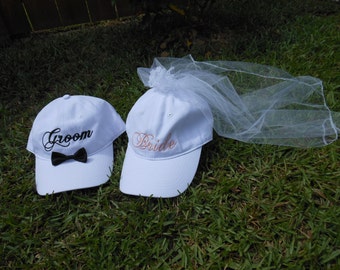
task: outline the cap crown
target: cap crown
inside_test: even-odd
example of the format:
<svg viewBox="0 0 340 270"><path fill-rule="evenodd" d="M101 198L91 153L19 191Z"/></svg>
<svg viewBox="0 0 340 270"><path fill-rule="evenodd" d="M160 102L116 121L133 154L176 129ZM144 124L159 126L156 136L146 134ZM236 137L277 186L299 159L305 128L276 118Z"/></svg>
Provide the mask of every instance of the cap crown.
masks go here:
<svg viewBox="0 0 340 270"><path fill-rule="evenodd" d="M156 89L151 89L146 92L136 103L131 110L128 115L126 127L130 145L136 154L147 159L164 159L173 158L182 155L200 147L212 139L212 134L213 118L210 109L204 100L193 94L189 95L184 92L160 91Z"/></svg>
<svg viewBox="0 0 340 270"><path fill-rule="evenodd" d="M67 155L73 154L82 147L86 149L88 156L92 155L106 147L114 141L125 129L125 125L120 116L109 103L99 98L88 96L73 96L65 95L65 96L54 100L45 106L38 114L33 124L28 141L27 149L32 152L37 156L44 159L49 159L53 150Z"/></svg>

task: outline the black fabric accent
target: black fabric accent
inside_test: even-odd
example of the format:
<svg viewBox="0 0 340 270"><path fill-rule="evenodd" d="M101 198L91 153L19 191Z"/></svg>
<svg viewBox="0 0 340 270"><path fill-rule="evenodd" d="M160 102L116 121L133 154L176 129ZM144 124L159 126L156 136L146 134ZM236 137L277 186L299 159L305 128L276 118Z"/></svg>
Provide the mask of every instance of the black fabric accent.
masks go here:
<svg viewBox="0 0 340 270"><path fill-rule="evenodd" d="M52 152L51 158L52 164L53 166L57 166L64 162L65 161L71 159L73 159L79 162L86 163L87 161L87 153L85 148L80 148L79 150L72 155L67 155L57 152Z"/></svg>

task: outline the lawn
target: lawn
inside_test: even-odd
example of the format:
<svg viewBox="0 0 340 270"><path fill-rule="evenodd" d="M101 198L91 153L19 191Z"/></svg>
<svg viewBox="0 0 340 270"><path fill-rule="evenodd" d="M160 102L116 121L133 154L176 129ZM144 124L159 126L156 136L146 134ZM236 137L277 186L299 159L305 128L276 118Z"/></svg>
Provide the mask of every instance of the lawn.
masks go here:
<svg viewBox="0 0 340 270"><path fill-rule="evenodd" d="M119 192L119 180L128 138L125 133L115 143L115 167L109 182L99 187L68 192L42 197L35 192L34 156L26 150L27 139L35 116L50 101L65 94L79 94L97 96L110 102L125 120L130 108L146 90L137 76L136 67L149 67L156 55L181 57L191 53L196 60L231 60L252 62L276 66L296 76L307 75L323 80L327 104L334 111L340 111L340 2L323 0L256 1L224 1L220 8L210 11L202 18L187 22L182 18L173 19L173 15L155 16L151 22L138 17L41 33L14 40L0 48L1 127L0 132L0 269L340 269L340 141L321 148L303 149L265 145L253 145L219 137L215 133L213 141L204 146L199 166L192 184L184 194L172 199L162 199L128 196Z"/></svg>

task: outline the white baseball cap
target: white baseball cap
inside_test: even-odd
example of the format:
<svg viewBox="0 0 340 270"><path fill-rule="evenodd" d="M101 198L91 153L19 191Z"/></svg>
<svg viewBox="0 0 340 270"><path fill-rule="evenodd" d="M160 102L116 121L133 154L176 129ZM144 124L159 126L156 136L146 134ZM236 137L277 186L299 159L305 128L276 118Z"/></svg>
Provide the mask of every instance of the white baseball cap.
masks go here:
<svg viewBox="0 0 340 270"><path fill-rule="evenodd" d="M177 196L186 190L191 183L198 167L202 146L212 139L213 117L209 107L204 100L192 93L190 94L185 91L163 91L153 88L140 97L129 113L126 122L126 129L129 140L120 180L120 190L126 194L167 198Z"/></svg>
<svg viewBox="0 0 340 270"><path fill-rule="evenodd" d="M113 147L113 141L125 131L125 124L114 108L107 102L99 98L88 96L74 96L66 95L52 101L43 108L38 114L34 122L28 139L27 150L35 154L35 174L36 186L38 194L43 195L78 189L97 186L107 182L112 172L114 156Z"/></svg>

